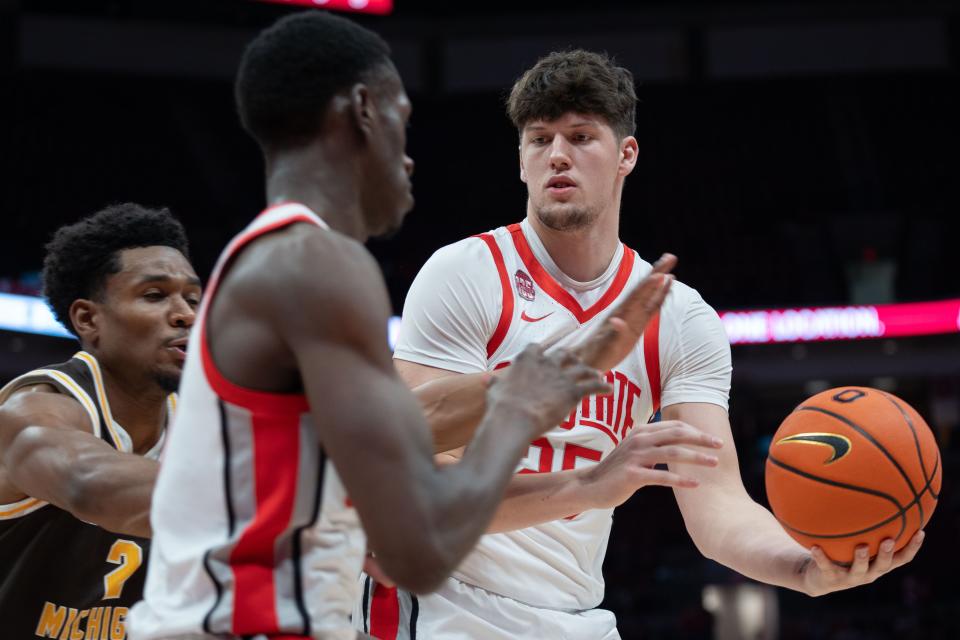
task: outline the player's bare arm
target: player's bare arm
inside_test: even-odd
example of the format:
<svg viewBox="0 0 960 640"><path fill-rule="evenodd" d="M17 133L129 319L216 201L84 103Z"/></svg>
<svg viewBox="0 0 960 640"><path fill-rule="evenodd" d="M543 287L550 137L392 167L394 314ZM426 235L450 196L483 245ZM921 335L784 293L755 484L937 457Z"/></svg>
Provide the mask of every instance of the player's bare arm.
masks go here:
<svg viewBox="0 0 960 640"><path fill-rule="evenodd" d="M698 487L699 481L688 475L651 467L657 464L684 461L692 465L715 467L718 461L712 450L720 448L723 443L721 439L681 422L659 422L632 433L613 452L594 467L544 474L527 474L515 476L508 485L502 502L487 531L493 533L519 529L559 519L591 509L617 507L638 490L648 485L667 486L688 489ZM484 374L466 375L397 359L395 365L400 375L419 397L423 389L444 384L456 391L461 380L480 379ZM436 462L443 465L458 463L465 449L461 447L437 454ZM432 419L438 410L455 411L455 403L439 403L425 406L428 419Z"/></svg>
<svg viewBox="0 0 960 640"><path fill-rule="evenodd" d="M682 403L663 408L664 419L681 420L723 440L726 444L718 451L719 467L706 472L700 467L684 462L670 463L670 470L695 479L701 484L697 491L674 491L689 534L701 553L753 579L803 592L815 596L872 582L883 574L912 560L921 546L923 535L920 531L903 550L893 554L893 541L884 541L877 557L871 562L867 556L865 545L859 550L852 566L848 569L835 565L820 550L807 551L787 534L769 511L751 499L743 486L727 411L720 406L704 403Z"/></svg>
<svg viewBox="0 0 960 640"><path fill-rule="evenodd" d="M60 393L51 385L34 385L14 393L0 408L0 502L8 503L31 497L47 502L69 512L76 517L114 532L146 537L151 533L149 520L150 498L158 468L157 463L141 456L119 452L91 432L90 418L77 401Z"/></svg>
<svg viewBox="0 0 960 640"><path fill-rule="evenodd" d="M491 373L465 374L450 376L443 370L398 360L397 367L422 404L433 434L435 449L438 453L460 448L468 443L484 411L487 385L491 376L501 375L504 370ZM659 310L669 292L673 276L669 275L678 260L671 254L665 254L655 263L652 272L636 286L599 326L594 329L574 350L584 363L600 371L607 371L623 360L639 341L647 324Z"/></svg>
<svg viewBox="0 0 960 640"><path fill-rule="evenodd" d="M516 360L514 371L489 388L489 415L481 422L468 454L456 468L436 469L430 435L419 404L393 370L385 330L390 311L385 287L376 265L362 245L337 234L296 226L253 243L237 260L211 307L211 324L222 329L209 336L217 365L238 384L260 388L266 375L283 382L299 375L325 448L336 465L367 532L369 543L386 572L402 586L414 591L429 591L452 571L486 529L508 479L529 441L558 422L581 397L606 390L597 373L569 354L546 355L535 347ZM241 336L216 319L229 317L229 304L258 314L283 342L281 346L255 333L245 336L246 361L260 364L256 371L248 363L241 371L219 356L231 352L230 340ZM257 356L274 352L273 365Z"/></svg>

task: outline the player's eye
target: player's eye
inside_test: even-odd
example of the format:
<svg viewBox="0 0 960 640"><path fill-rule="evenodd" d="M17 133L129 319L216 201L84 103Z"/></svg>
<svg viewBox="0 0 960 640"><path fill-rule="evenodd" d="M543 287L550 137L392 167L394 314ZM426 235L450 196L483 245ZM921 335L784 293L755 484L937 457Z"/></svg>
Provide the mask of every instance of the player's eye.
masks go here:
<svg viewBox="0 0 960 640"><path fill-rule="evenodd" d="M149 300L153 301L162 300L165 296L164 292L157 290L153 289L146 291L143 295L143 297Z"/></svg>

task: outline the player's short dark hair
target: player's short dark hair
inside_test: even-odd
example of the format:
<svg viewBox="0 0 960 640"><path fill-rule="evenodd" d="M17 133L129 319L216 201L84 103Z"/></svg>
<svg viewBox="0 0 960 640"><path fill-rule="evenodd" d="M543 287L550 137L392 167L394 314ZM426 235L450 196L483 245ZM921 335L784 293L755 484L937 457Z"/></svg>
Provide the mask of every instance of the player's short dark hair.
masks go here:
<svg viewBox="0 0 960 640"><path fill-rule="evenodd" d="M127 249L152 246L166 246L174 248L188 258L188 242L184 228L167 209L150 209L134 203L125 203L110 206L76 223L59 228L47 245L42 277L45 295L56 317L67 329L76 334L70 318L70 307L76 299L97 299L103 292L108 276L119 272L121 268L119 253Z"/></svg>
<svg viewBox="0 0 960 640"><path fill-rule="evenodd" d="M390 48L379 35L345 18L315 10L288 15L260 33L247 47L240 63L235 85L235 98L242 125L263 148L293 146L313 138L318 132L328 103L337 92L367 78L368 72L390 64Z"/></svg>
<svg viewBox="0 0 960 640"><path fill-rule="evenodd" d="M634 133L636 104L637 100L632 72L618 65L606 54L577 49L552 53L542 58L516 81L507 100L507 114L520 132L526 124L535 120L553 121L570 112L602 116L621 139Z"/></svg>

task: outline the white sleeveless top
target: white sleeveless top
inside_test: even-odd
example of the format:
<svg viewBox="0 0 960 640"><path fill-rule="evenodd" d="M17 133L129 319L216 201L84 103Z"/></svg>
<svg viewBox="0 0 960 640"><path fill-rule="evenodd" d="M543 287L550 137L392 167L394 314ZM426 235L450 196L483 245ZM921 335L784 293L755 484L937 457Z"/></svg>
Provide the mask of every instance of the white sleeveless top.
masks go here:
<svg viewBox="0 0 960 640"><path fill-rule="evenodd" d="M221 254L191 336L181 386L180 407L168 436L150 514L154 533L144 600L132 609L127 627L132 640L175 636L180 634L277 635L293 637L355 638L349 620L366 541L341 480L322 449L305 395L268 393L239 387L222 376L211 359L206 333L207 313L226 262L248 243L266 233L301 221L327 228L327 224L300 204L285 204L265 210Z"/></svg>
<svg viewBox="0 0 960 640"><path fill-rule="evenodd" d="M528 344L563 336L558 344L569 347L585 337L653 267L621 244L605 273L590 283L575 282L560 272L527 221L457 242L436 252L419 273L406 299L395 358L462 373L496 370L512 360ZM718 316L691 287L675 282L658 318L651 322L642 341L626 359L605 375L615 392L610 396L586 398L560 425L532 443L517 472L526 473L557 471L595 464L611 452L632 430L643 429L659 407L684 402L707 402L727 407L731 371L729 344ZM468 584L538 607L581 610L597 606L603 597L602 565L612 524L612 510L603 508L516 531L486 535L453 575Z"/></svg>

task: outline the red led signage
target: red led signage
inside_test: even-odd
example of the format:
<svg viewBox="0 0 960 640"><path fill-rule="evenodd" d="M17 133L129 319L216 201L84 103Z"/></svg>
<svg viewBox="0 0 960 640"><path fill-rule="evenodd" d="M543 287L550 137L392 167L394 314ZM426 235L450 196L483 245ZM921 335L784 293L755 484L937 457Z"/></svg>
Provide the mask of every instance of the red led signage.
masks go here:
<svg viewBox="0 0 960 640"><path fill-rule="evenodd" d="M385 15L391 13L393 8L393 0L258 0L263 2L329 9L335 10L366 13Z"/></svg>

